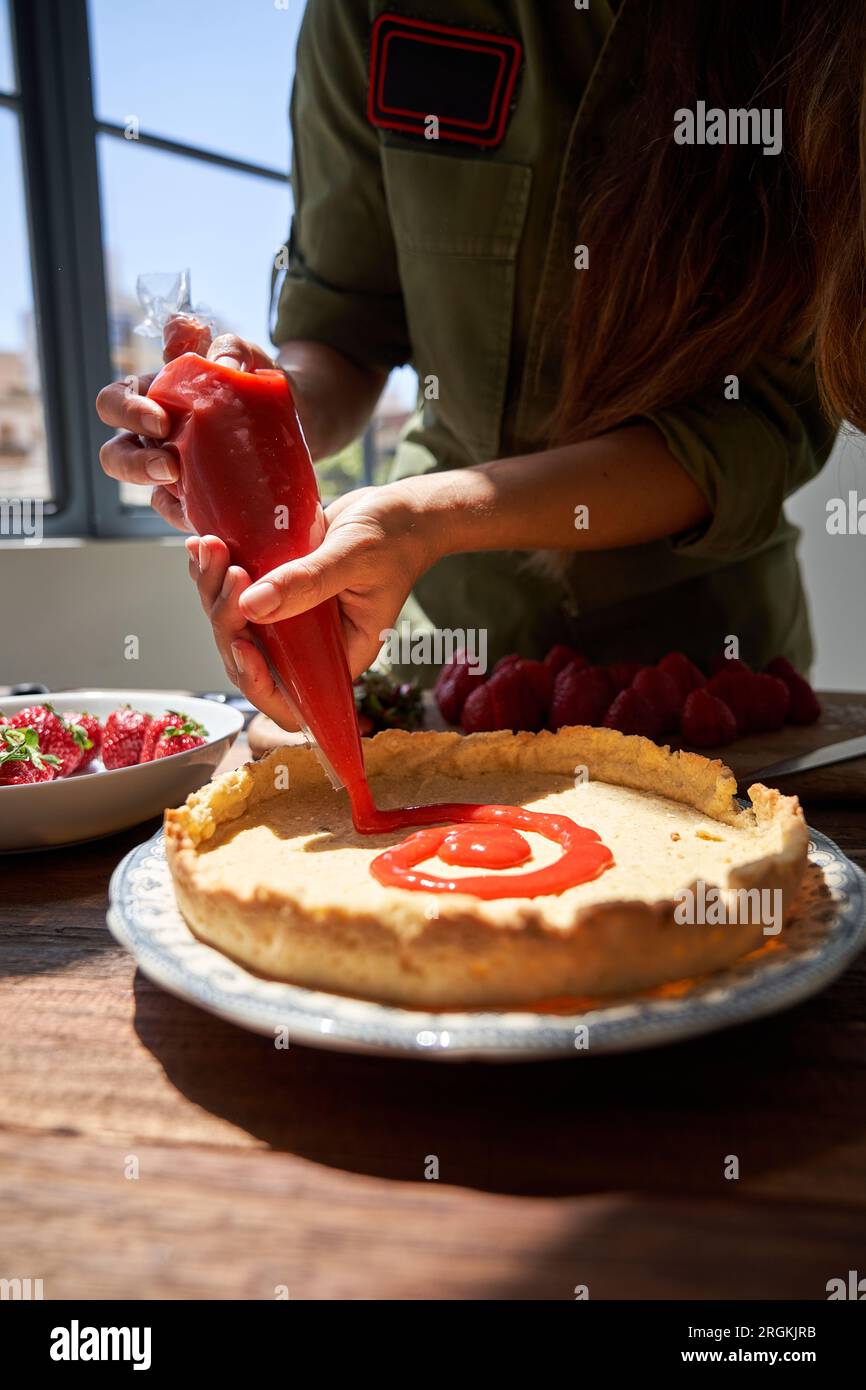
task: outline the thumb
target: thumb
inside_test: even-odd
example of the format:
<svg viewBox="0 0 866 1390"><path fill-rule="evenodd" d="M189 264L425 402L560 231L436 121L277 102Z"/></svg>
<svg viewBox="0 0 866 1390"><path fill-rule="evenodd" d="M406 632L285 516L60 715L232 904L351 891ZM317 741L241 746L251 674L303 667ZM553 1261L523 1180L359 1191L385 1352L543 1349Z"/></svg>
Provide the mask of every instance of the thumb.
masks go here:
<svg viewBox="0 0 866 1390"><path fill-rule="evenodd" d="M208 359L242 371L251 371L261 368L274 368L274 361L260 348L234 334L224 333L214 339L207 351Z"/></svg>
<svg viewBox="0 0 866 1390"><path fill-rule="evenodd" d="M321 545L309 555L277 568L246 589L240 597L239 605L243 614L249 621L270 623L280 621L306 611L335 596L357 580L355 547L345 528L342 535L337 531L327 533Z"/></svg>

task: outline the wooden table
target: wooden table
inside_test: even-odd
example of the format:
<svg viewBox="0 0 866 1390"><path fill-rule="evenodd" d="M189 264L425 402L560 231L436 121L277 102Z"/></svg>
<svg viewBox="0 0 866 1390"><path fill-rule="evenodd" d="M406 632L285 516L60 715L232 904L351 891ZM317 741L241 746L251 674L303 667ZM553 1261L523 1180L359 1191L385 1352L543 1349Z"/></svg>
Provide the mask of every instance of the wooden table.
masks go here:
<svg viewBox="0 0 866 1390"><path fill-rule="evenodd" d="M587 1284L592 1298L825 1298L826 1280L866 1266L866 956L819 997L778 1017L698 1041L636 1055L537 1065L455 1065L355 1057L292 1046L288 1052L174 999L146 980L108 934L104 918L109 874L122 855L157 829L154 823L91 845L0 861L0 1277L43 1278L45 1298L270 1298L284 1285L293 1299L414 1298L572 1299L576 1285ZM866 815L849 803L809 807L811 821L860 863L866 862ZM726 1155L739 1156L740 1181L725 1180ZM439 1181L424 1180L428 1155L439 1157Z"/></svg>

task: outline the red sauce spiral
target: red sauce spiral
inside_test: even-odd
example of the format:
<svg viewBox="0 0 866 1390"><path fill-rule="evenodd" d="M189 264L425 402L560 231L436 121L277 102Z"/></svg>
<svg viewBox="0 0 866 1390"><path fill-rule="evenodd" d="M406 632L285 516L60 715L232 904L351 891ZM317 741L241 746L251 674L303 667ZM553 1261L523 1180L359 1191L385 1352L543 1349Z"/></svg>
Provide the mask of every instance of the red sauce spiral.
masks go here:
<svg viewBox="0 0 866 1390"><path fill-rule="evenodd" d="M377 856L370 865L371 874L383 885L434 893L463 893L488 899L551 895L596 878L613 863L613 855L595 831L578 825L567 816L534 812L520 807L455 803L402 809L398 811L379 811L371 804L360 829L373 834L415 824L431 826L407 837L403 842ZM495 873L447 877L416 869L418 864L438 855L442 861L463 867L510 868L525 862L531 855L531 848L520 831L533 831L560 845L564 851L557 861L529 872L499 876Z"/></svg>

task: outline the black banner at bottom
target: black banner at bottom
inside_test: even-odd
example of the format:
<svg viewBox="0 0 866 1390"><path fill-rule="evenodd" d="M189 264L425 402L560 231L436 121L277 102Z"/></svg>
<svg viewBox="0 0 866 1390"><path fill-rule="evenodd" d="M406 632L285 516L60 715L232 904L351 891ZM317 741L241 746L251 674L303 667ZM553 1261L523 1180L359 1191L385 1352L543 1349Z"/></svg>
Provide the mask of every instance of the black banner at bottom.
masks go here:
<svg viewBox="0 0 866 1390"><path fill-rule="evenodd" d="M309 1302L28 1302L22 1299L0 1303L0 1324L5 1366L15 1365L17 1376L32 1371L59 1377L99 1375L99 1370L161 1377L179 1371L229 1376L282 1372L292 1380L300 1370L295 1358L298 1350L315 1356L330 1378L338 1366L342 1347L351 1372L383 1370L389 1345L406 1370L404 1336L412 1330L413 1307L436 1335L423 1340L423 1375L428 1381L440 1354L446 1371L455 1369L455 1346L446 1333L453 1304L402 1304L398 1339L384 1325L378 1333L376 1310L364 1303L365 1324L357 1324L357 1312L328 1305L327 1322L318 1323L319 1306ZM828 1302L581 1302L543 1317L545 1359L555 1350L585 1366L588 1356L615 1372L637 1369L642 1372L708 1365L812 1366L825 1375L853 1363L862 1344L864 1321L858 1298L840 1297ZM495 1370L500 1353L514 1373L513 1356L530 1350L520 1335L521 1313L509 1303L507 1334L497 1336L486 1323L493 1305L475 1300L472 1335L466 1344L466 1328L457 1327L467 1363L482 1354L485 1371ZM539 1310L530 1317L534 1360L538 1352ZM348 1341L338 1336L342 1321L361 1335Z"/></svg>

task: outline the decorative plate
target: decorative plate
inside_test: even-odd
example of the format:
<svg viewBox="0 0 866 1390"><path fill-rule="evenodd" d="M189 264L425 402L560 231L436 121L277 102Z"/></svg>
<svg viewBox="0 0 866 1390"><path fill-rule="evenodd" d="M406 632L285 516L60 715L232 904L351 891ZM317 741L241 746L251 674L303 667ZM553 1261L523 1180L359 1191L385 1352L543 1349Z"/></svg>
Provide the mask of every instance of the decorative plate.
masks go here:
<svg viewBox="0 0 866 1390"><path fill-rule="evenodd" d="M811 830L810 865L795 913L779 936L723 972L625 998L561 1001L525 1010L425 1013L311 990L260 978L200 941L190 931L176 906L162 832L130 853L116 868L110 884L109 928L148 977L172 993L238 1025L269 1036L286 1031L290 1043L358 1052L454 1060L536 1060L637 1050L704 1034L767 1015L799 1002L831 983L866 943L866 876L827 838Z"/></svg>

